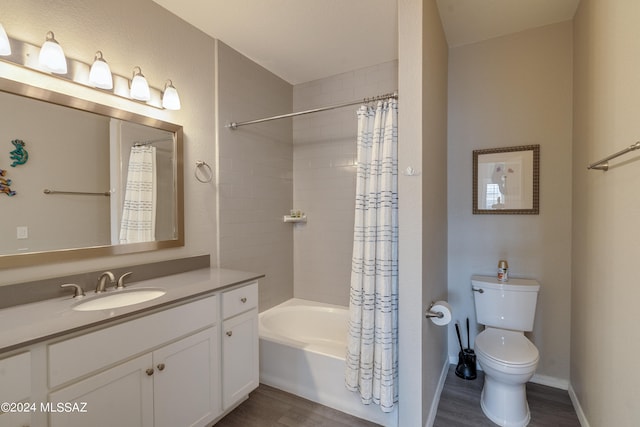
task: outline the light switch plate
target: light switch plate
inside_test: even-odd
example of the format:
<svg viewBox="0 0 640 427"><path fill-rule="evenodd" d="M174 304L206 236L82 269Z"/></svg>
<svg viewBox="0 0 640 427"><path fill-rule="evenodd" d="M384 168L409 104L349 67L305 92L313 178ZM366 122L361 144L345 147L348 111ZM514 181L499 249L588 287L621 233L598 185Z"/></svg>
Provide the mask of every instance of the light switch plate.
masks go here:
<svg viewBox="0 0 640 427"><path fill-rule="evenodd" d="M17 226L17 230L16 228L17 234L17 239L27 239L28 237L28 227L26 226Z"/></svg>

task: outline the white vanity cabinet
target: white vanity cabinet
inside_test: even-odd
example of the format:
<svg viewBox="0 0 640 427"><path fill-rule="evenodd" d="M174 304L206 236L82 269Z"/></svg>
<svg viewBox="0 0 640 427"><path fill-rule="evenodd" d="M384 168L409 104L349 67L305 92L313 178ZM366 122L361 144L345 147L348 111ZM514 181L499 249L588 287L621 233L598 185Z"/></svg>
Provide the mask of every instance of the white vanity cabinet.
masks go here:
<svg viewBox="0 0 640 427"><path fill-rule="evenodd" d="M22 427L30 425L30 409L23 406L30 404L31 390L31 355L28 351L20 354L0 359L0 402L4 403L8 403L12 406L0 409L0 427Z"/></svg>
<svg viewBox="0 0 640 427"><path fill-rule="evenodd" d="M122 364L50 394L52 404L71 402L82 404L86 412L63 412L51 414L50 427L100 426L165 427L205 425L218 415L217 370L218 362L216 354L218 338L217 328L210 328Z"/></svg>
<svg viewBox="0 0 640 427"><path fill-rule="evenodd" d="M258 384L258 283L253 274L226 270L186 272L159 284L172 297L131 312L116 309L84 312L71 311L72 298L38 303L38 315L60 325L53 328L36 322L24 328L32 335L22 337L23 343L6 344L12 336L5 334L5 353L0 355L0 402L12 402L14 410L29 405L26 411L0 411L0 427L205 427L211 425L240 403ZM15 324L21 324L20 319L33 319L33 308L26 305L8 309L3 314Z"/></svg>
<svg viewBox="0 0 640 427"><path fill-rule="evenodd" d="M205 426L220 414L218 296L213 296L124 323L49 345L48 354L50 387L63 386L49 394L50 405L55 408L61 404L79 405L78 411L54 411L49 413L49 427L112 426L150 427Z"/></svg>
<svg viewBox="0 0 640 427"><path fill-rule="evenodd" d="M258 320L258 286L256 282L222 293L222 311L223 315L222 332L222 402L223 410L227 410L247 395L259 385Z"/></svg>

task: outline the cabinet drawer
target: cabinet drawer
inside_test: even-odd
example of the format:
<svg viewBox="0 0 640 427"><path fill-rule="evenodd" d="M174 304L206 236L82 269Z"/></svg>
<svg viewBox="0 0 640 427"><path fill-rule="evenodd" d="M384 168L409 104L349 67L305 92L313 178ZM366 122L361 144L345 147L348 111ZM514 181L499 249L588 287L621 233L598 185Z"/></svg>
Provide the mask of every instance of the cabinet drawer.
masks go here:
<svg viewBox="0 0 640 427"><path fill-rule="evenodd" d="M245 311L258 307L258 285L257 281L252 283L230 291L224 292L222 295L223 309L223 319L227 319Z"/></svg>
<svg viewBox="0 0 640 427"><path fill-rule="evenodd" d="M27 352L0 360L0 402L18 402L30 397L31 393L31 354Z"/></svg>
<svg viewBox="0 0 640 427"><path fill-rule="evenodd" d="M125 359L217 323L218 315L218 296L212 296L153 314L53 344L48 346L49 360L49 387L53 388L73 379L104 368Z"/></svg>

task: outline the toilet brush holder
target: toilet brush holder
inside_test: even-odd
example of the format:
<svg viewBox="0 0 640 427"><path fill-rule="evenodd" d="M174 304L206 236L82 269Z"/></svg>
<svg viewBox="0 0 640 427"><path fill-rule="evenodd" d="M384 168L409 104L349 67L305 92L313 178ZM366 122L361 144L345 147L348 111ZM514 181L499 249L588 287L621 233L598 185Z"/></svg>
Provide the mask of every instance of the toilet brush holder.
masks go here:
<svg viewBox="0 0 640 427"><path fill-rule="evenodd" d="M476 379L477 375L476 362L476 355L472 349L465 349L459 352L459 358L455 373L457 376L466 380L471 380Z"/></svg>

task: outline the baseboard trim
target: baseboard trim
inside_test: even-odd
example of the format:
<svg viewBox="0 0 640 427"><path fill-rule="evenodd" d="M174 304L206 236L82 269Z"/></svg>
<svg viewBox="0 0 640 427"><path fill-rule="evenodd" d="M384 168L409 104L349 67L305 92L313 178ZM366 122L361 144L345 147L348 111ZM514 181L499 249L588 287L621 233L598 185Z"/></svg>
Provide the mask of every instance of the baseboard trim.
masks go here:
<svg viewBox="0 0 640 427"><path fill-rule="evenodd" d="M591 427L587 419L581 406L578 398L573 387L569 383L568 392L569 396L581 426L584 427Z"/></svg>
<svg viewBox="0 0 640 427"><path fill-rule="evenodd" d="M548 376L539 374L535 374L530 381L531 382L551 387L564 390L569 390L569 381L555 377Z"/></svg>
<svg viewBox="0 0 640 427"><path fill-rule="evenodd" d="M425 427L432 427L435 421L436 416L438 407L442 392L444 388L445 383L448 371L450 365L449 360L445 360L441 373L436 391L430 407L429 415L426 420Z"/></svg>

